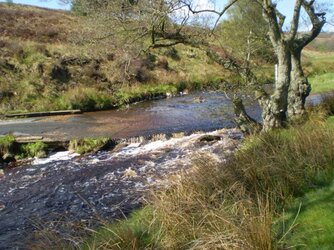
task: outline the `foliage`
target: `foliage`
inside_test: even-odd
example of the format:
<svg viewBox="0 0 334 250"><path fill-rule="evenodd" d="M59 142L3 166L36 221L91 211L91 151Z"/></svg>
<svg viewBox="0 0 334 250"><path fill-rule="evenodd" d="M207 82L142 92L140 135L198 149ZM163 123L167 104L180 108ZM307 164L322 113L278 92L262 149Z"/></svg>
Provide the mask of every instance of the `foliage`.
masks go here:
<svg viewBox="0 0 334 250"><path fill-rule="evenodd" d="M106 145L110 140L110 138L86 138L82 139L72 139L70 142L69 146L69 150L80 154L84 154L98 150L102 147Z"/></svg>
<svg viewBox="0 0 334 250"><path fill-rule="evenodd" d="M4 136L0 136L0 155L1 157L10 152L12 149L15 142L15 137L12 135L6 135Z"/></svg>
<svg viewBox="0 0 334 250"><path fill-rule="evenodd" d="M47 151L48 145L45 143L41 141L33 143L28 143L24 145L21 146L20 151L19 158L33 157L42 158L47 156Z"/></svg>
<svg viewBox="0 0 334 250"><path fill-rule="evenodd" d="M272 46L267 35L268 31L268 26L262 15L262 8L260 4L256 4L251 0L242 0L233 5L228 12L228 18L221 23L217 29L217 34L219 42L225 46L223 47L229 48L234 56L246 61L249 57L250 60L259 59L266 61L272 62L274 57Z"/></svg>

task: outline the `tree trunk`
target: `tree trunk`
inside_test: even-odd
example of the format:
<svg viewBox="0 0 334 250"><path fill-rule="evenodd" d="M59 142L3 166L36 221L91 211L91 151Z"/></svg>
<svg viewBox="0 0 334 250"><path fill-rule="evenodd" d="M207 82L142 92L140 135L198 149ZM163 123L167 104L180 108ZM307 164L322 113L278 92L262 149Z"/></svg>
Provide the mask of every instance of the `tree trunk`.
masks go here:
<svg viewBox="0 0 334 250"><path fill-rule="evenodd" d="M290 82L291 60L291 56L289 48L287 44L284 42L276 48L276 52L278 59L278 76L274 92L269 98L262 96L259 97L259 102L263 110L262 116L263 120L263 127L264 131L276 128L280 128L285 127L287 119L286 115L288 102L288 94Z"/></svg>
<svg viewBox="0 0 334 250"><path fill-rule="evenodd" d="M305 113L305 102L307 97L310 93L311 87L307 79L304 74L301 63L301 49L294 49L291 53L291 61L292 65L291 76L291 81L289 90L288 101L288 118L292 121L301 118Z"/></svg>

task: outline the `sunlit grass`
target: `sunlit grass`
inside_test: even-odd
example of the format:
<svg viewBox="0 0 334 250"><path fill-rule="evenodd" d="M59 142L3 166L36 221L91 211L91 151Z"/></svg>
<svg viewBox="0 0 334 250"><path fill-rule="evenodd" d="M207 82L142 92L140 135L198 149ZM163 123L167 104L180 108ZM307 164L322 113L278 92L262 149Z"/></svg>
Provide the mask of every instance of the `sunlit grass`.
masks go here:
<svg viewBox="0 0 334 250"><path fill-rule="evenodd" d="M330 72L332 73L326 73L310 77L309 81L310 81L312 88L312 93L320 93L327 92L333 90L334 90L334 72Z"/></svg>
<svg viewBox="0 0 334 250"><path fill-rule="evenodd" d="M295 219L295 224L292 231L287 238L286 243L299 249L333 249L334 243L334 236L333 232L334 224L334 182L330 185L308 193L303 197L295 201L291 209L289 209L286 218L286 227L292 226L291 224Z"/></svg>

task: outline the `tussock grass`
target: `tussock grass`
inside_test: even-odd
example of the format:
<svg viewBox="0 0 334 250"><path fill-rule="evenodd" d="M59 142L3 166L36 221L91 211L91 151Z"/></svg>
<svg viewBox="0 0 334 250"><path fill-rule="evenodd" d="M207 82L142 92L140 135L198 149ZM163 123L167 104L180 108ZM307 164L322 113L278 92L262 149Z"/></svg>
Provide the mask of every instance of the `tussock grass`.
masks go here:
<svg viewBox="0 0 334 250"><path fill-rule="evenodd" d="M313 114L305 125L294 126L286 130L269 132L247 138L237 153L225 164L218 163L205 153L193 159L194 169L192 173L185 174L182 179L166 190L155 192L149 203L148 207L126 220L108 226L103 229L103 233L94 234L94 241L89 241L84 245L89 249L153 249L188 249L274 249L292 246L296 243L301 244L302 235L307 231L307 223L300 229L301 235L293 222L297 212L295 207L296 199L309 199L307 195L311 192L325 187L324 193L328 196L329 191L325 188L333 182L334 174L334 132L331 119L326 121L324 112L318 115ZM327 220L321 216L322 204L311 218L311 224L318 220L325 226ZM314 242L322 242L324 247L328 246L331 238L327 225L323 229L327 236L323 241L314 239ZM288 220L283 211L290 210ZM306 221L305 215L300 222ZM326 213L332 215L327 208ZM329 203L327 198L324 204ZM310 207L305 203L306 209ZM292 231L294 236L290 237Z"/></svg>
<svg viewBox="0 0 334 250"><path fill-rule="evenodd" d="M84 250L99 249L160 249L160 246L158 245L158 241L160 234L160 229L151 221L154 220L153 214L153 210L149 207L145 208L131 214L130 218L111 224L106 224L96 231L93 236L88 239L80 248Z"/></svg>
<svg viewBox="0 0 334 250"><path fill-rule="evenodd" d="M334 174L334 132L326 127L322 121L310 121L307 125L285 131L275 131L247 139L243 146L227 165L221 166L204 157L195 160L196 172L190 177L185 178L182 182L166 192L159 193L153 203L160 221L164 228L163 246L168 249L273 249L280 239L276 239L277 232L272 231L273 223L272 218L279 213L296 197L301 196L312 189L326 185L332 181Z"/></svg>
<svg viewBox="0 0 334 250"><path fill-rule="evenodd" d="M6 154L11 153L12 150L15 142L15 137L12 135L7 135L3 136L0 136L0 156L2 157Z"/></svg>
<svg viewBox="0 0 334 250"><path fill-rule="evenodd" d="M83 154L99 150L99 149L107 144L111 141L110 138L85 138L83 139L72 139L70 142L69 146L69 150L75 152L79 154Z"/></svg>
<svg viewBox="0 0 334 250"><path fill-rule="evenodd" d="M17 159L18 158L35 157L42 158L47 156L47 152L48 146L47 144L41 141L38 142L30 143L29 143L25 145L21 145L19 152L19 154L17 155Z"/></svg>

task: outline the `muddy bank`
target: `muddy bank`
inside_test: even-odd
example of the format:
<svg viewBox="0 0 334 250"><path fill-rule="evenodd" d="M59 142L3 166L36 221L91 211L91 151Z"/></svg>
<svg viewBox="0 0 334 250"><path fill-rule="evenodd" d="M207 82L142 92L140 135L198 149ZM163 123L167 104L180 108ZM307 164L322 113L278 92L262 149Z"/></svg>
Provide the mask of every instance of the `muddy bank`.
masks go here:
<svg viewBox="0 0 334 250"><path fill-rule="evenodd" d="M56 230L65 238L70 236L75 238L76 232L69 225L77 224L93 227L101 220L121 217L140 206L149 189L164 186L177 177L177 173L191 168L191 158L201 153L212 154L217 160L224 161L238 146L242 135L236 129L228 130L224 129L208 133L199 133L177 138L166 139L162 136L156 137L156 141L136 141L119 146L111 152L103 151L82 157L70 159L72 156L64 152L56 157L40 160L19 168L10 169L6 171L0 182L0 249L11 249L17 247L22 250L28 248L26 242L32 239L33 232L47 227L51 230ZM215 136L208 139L202 137L209 134Z"/></svg>

